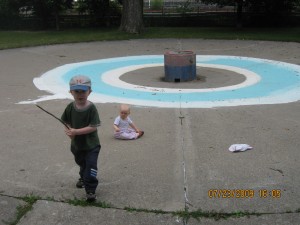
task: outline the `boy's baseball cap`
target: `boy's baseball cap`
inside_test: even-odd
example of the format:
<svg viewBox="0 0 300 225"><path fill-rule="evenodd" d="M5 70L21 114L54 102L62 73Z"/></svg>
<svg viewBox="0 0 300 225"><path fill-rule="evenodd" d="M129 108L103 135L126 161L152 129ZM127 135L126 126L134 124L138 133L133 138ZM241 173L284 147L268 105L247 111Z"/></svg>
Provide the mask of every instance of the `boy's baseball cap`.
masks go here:
<svg viewBox="0 0 300 225"><path fill-rule="evenodd" d="M82 90L86 91L90 89L91 85L91 80L87 76L79 75L77 76L72 77L69 83L70 87L70 90Z"/></svg>

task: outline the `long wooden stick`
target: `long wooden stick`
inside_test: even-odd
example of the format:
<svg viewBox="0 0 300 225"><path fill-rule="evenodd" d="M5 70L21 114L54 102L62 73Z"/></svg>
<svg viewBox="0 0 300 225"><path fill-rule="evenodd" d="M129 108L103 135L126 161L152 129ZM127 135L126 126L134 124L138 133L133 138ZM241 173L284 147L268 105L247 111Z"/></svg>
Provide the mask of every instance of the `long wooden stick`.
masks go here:
<svg viewBox="0 0 300 225"><path fill-rule="evenodd" d="M36 106L45 112L53 117L59 121L68 129L70 129L70 127L62 120L51 113L44 109L40 106L36 104Z"/></svg>

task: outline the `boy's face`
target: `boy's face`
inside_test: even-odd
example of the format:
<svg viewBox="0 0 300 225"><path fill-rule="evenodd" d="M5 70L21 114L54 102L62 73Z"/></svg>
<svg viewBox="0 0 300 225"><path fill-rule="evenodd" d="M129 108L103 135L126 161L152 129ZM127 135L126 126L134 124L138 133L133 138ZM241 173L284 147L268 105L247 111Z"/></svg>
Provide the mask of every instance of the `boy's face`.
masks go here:
<svg viewBox="0 0 300 225"><path fill-rule="evenodd" d="M76 104L81 105L85 105L87 101L87 99L91 92L90 88L89 90L86 91L82 90L74 90L70 91L70 92L74 98L74 99L76 103Z"/></svg>

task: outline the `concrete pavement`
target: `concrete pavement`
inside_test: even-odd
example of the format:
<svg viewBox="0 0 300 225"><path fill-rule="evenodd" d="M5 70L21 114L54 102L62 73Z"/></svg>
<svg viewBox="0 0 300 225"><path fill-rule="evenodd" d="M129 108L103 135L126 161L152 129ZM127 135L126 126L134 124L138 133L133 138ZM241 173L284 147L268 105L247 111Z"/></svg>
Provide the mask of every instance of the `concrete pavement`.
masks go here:
<svg viewBox="0 0 300 225"><path fill-rule="evenodd" d="M97 104L102 124L99 130L99 134L102 147L99 159L99 175L100 183L97 191L98 201L110 204L111 208L73 206L68 200L81 199L85 196L83 190L76 189L75 184L78 178L78 169L69 150L69 141L64 134L63 126L31 104L23 105L15 103L49 94L39 90L33 84L32 80L49 70L64 64L122 56L163 54L166 50L178 50L179 46L183 49L192 50L198 55L225 55L246 56L276 60L300 65L300 44L256 41L242 41L157 39L159 40L136 40L71 44L14 49L0 51L0 110L1 124L0 205L1 225L14 220L21 207L29 204L19 198L31 195L41 199L33 204L33 208L25 214L17 224L200 224L300 224L299 157L300 131L299 102L285 104L227 107L208 109L173 109L145 107L132 107L131 116L137 126L145 131L145 136L135 141L119 141L112 138L112 123L118 112L118 103ZM240 213L255 212L263 215L220 220L203 218L186 220L171 213L183 211L195 212L200 209L206 212ZM59 117L70 100L54 100L39 103L44 107ZM146 82L164 86L164 82L143 79L134 74L124 74L124 80L142 85ZM234 143L248 143L255 149L240 153L230 153L227 148ZM236 82L233 76L227 76L221 83L232 84ZM220 80L216 78L208 81L213 85L220 84ZM253 197L241 196L237 193L255 193ZM144 73L152 75L148 68ZM224 193L232 193L230 198ZM156 210L162 213L155 213L151 210Z"/></svg>

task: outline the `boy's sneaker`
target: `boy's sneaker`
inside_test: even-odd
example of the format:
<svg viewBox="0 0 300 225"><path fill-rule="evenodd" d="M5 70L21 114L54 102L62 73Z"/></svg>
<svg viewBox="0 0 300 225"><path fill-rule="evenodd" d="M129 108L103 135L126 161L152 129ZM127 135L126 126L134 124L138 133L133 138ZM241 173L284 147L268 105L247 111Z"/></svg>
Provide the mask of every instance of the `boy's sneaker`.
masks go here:
<svg viewBox="0 0 300 225"><path fill-rule="evenodd" d="M84 183L82 178L79 178L78 182L76 183L76 187L79 188L84 188Z"/></svg>
<svg viewBox="0 0 300 225"><path fill-rule="evenodd" d="M87 193L86 196L86 201L89 202L95 202L97 198L96 194L94 193Z"/></svg>

